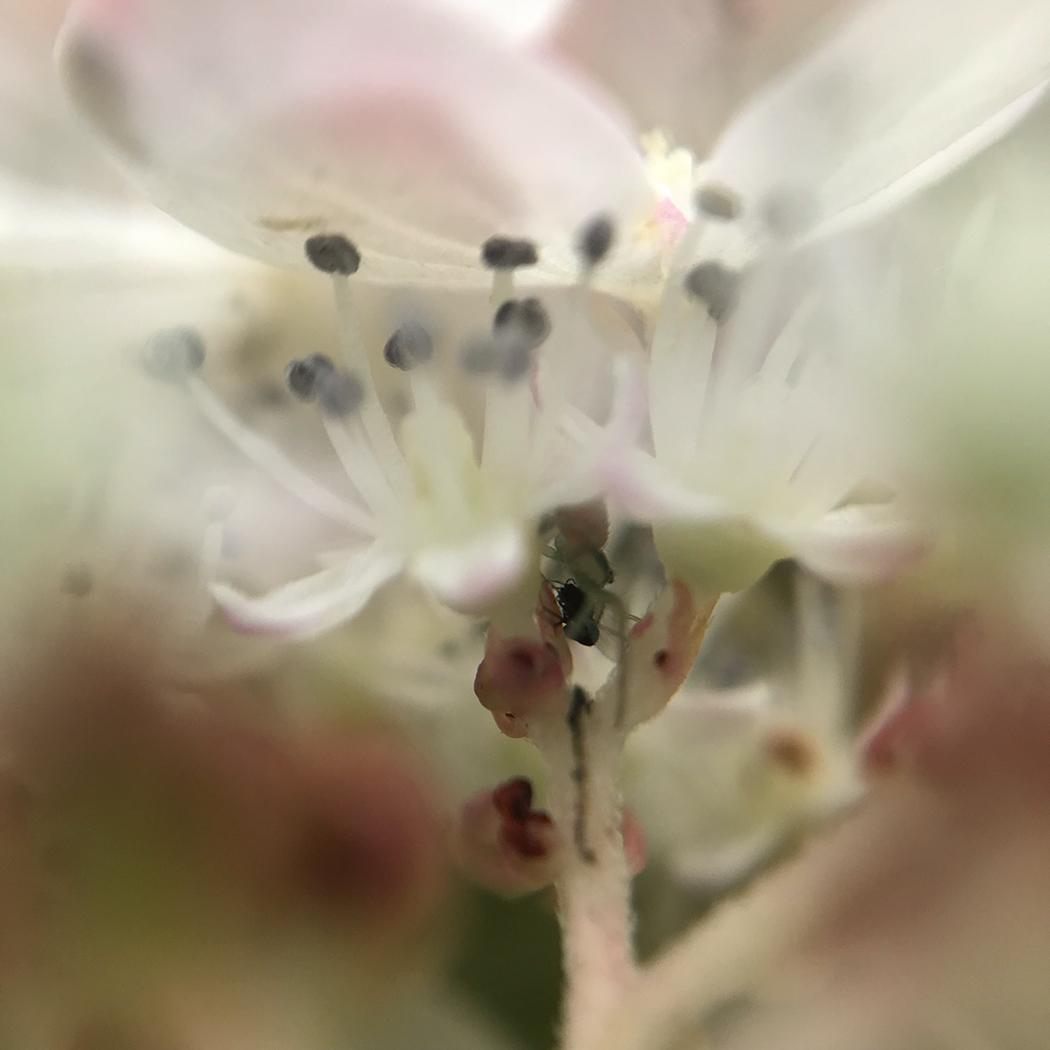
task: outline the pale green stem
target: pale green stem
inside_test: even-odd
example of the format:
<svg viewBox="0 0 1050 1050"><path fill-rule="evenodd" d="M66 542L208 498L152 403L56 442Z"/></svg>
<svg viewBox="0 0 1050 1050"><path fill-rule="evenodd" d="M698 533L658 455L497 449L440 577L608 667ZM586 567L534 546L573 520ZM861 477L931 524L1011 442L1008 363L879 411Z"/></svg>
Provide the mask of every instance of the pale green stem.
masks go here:
<svg viewBox="0 0 1050 1050"><path fill-rule="evenodd" d="M547 765L549 775L547 807L566 841L564 863L555 882L562 937L563 968L565 975L561 1044L564 1050L591 1045L636 977L629 871L622 836L622 805L616 777L625 734L615 726L615 705L610 696L584 704L572 702L564 718L529 733Z"/></svg>

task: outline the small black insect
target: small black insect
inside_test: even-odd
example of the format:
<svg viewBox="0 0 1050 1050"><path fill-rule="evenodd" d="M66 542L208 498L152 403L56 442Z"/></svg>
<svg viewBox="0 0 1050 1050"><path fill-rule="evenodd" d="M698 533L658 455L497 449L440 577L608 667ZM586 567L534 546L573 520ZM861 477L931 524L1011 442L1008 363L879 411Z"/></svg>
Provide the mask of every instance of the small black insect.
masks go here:
<svg viewBox="0 0 1050 1050"><path fill-rule="evenodd" d="M605 604L604 600L600 595L597 601L573 580L570 579L557 588L556 597L561 613L561 621L566 637L585 646L594 646L599 638L599 620Z"/></svg>
<svg viewBox="0 0 1050 1050"><path fill-rule="evenodd" d="M546 552L563 574L561 583L555 584L555 596L560 612L560 623L567 638L586 646L596 646L600 637L600 623L609 603L616 604L619 600L607 589L615 580L615 574L604 551L599 546L584 542L573 542L559 529Z"/></svg>

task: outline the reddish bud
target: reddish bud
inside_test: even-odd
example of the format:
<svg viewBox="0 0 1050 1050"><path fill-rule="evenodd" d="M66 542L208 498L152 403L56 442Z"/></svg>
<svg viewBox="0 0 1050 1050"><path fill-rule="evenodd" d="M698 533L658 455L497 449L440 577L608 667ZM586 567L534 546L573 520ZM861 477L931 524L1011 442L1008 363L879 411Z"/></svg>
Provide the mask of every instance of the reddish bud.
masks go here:
<svg viewBox="0 0 1050 1050"><path fill-rule="evenodd" d="M869 773L904 773L941 788L986 798L1014 791L1044 798L1050 796L1050 769L1046 757L1050 752L1050 663L1042 656L1019 651L1015 639L983 634L970 624L959 632L955 645L940 674L927 685L900 694L868 734L864 746L865 767Z"/></svg>
<svg viewBox="0 0 1050 1050"><path fill-rule="evenodd" d="M487 639L485 656L477 671L474 686L475 693L484 707L492 713L500 730L509 737L525 737L528 731L528 718L563 698L566 674L561 656L552 644L525 638L500 638L491 627Z"/></svg>
<svg viewBox="0 0 1050 1050"><path fill-rule="evenodd" d="M474 880L505 896L514 897L538 890L548 885L554 878L560 847L559 838L549 815L532 808L533 787L527 778L514 778L469 800L464 807L452 844L453 854L463 871Z"/></svg>
<svg viewBox="0 0 1050 1050"><path fill-rule="evenodd" d="M672 581L663 592L654 609L630 630L627 659L629 723L636 724L652 717L663 708L680 687L696 658L714 602L697 605L689 588L680 581Z"/></svg>

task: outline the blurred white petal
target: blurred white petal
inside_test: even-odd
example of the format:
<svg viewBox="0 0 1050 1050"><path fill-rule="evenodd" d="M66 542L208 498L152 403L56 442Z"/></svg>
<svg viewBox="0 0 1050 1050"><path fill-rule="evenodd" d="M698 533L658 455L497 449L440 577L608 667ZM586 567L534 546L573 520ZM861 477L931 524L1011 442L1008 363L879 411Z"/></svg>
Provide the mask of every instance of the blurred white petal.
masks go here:
<svg viewBox="0 0 1050 1050"><path fill-rule="evenodd" d="M456 611L476 614L491 606L493 602L513 587L527 567L531 551L520 527L509 525L461 544L426 549L411 559L412 574L447 607Z"/></svg>
<svg viewBox="0 0 1050 1050"><path fill-rule="evenodd" d="M887 505L852 504L835 509L811 525L803 527L768 523L767 530L817 575L831 582L846 585L866 583L894 574L917 560L924 551L923 541L902 513Z"/></svg>
<svg viewBox="0 0 1050 1050"><path fill-rule="evenodd" d="M284 586L258 599L252 599L225 584L211 584L212 594L230 621L241 630L251 633L264 633L299 639L313 637L352 617L366 605L376 590L401 570L404 560L375 546L356 554L334 567Z"/></svg>
<svg viewBox="0 0 1050 1050"><path fill-rule="evenodd" d="M963 165L1018 124L1044 96L1050 80L1050 5L1044 0L1017 0L991 5L974 0L885 0L867 5L828 44L749 102L714 147L701 177L734 188L748 212L743 227L755 246L768 242L770 234L817 238L879 218Z"/></svg>
<svg viewBox="0 0 1050 1050"><path fill-rule="evenodd" d="M852 595L836 594L796 566L781 564L750 591L723 597L716 609L694 670L661 717L638 731L629 751L628 796L643 820L654 849L662 852L683 884L711 889L734 884L777 853L789 836L854 802L859 796L858 764L851 744L857 650L856 612Z"/></svg>
<svg viewBox="0 0 1050 1050"><path fill-rule="evenodd" d="M154 200L175 216L231 248L279 264L304 264L302 241L314 233L340 232L362 251L361 277L388 282L480 285L490 278L477 262L481 242L497 233L536 239L565 277L574 267L571 244L580 224L601 211L623 216L629 224L647 216L652 194L627 120L586 87L451 9L421 0L271 0L220 4L147 0L119 7L83 0L66 24L61 53L62 69L73 96Z"/></svg>

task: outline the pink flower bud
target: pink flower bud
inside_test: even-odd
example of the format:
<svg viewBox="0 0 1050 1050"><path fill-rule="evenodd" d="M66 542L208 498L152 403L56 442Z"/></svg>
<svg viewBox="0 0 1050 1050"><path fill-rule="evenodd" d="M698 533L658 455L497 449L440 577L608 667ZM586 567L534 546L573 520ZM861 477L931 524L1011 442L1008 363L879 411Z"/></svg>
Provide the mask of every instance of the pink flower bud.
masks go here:
<svg viewBox="0 0 1050 1050"><path fill-rule="evenodd" d="M560 848L560 838L549 815L532 808L533 789L529 779L519 777L506 781L493 790L481 793L466 803L453 838L452 851L462 870L474 880L507 897L514 897L541 889L554 879Z"/></svg>
<svg viewBox="0 0 1050 1050"><path fill-rule="evenodd" d="M660 597L655 608L631 629L627 656L628 666L628 699L629 721L635 725L650 718L663 708L680 687L696 658L714 603L706 603L698 607L691 591L681 580L671 582Z"/></svg>
<svg viewBox="0 0 1050 1050"><path fill-rule="evenodd" d="M485 656L478 668L474 685L475 693L485 708L491 712L500 730L507 736L516 738L525 737L528 731L527 720L549 705L563 701L567 671L563 658L552 643L519 637L501 639L491 627L487 639Z"/></svg>

